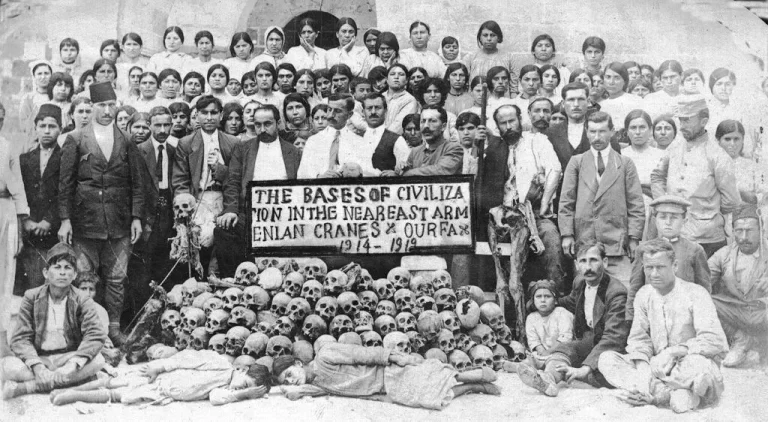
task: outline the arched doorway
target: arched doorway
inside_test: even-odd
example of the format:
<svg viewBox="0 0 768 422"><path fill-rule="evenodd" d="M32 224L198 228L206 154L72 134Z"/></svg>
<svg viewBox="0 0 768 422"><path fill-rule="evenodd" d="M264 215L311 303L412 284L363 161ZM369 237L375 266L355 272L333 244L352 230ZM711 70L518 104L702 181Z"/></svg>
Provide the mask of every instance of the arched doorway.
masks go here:
<svg viewBox="0 0 768 422"><path fill-rule="evenodd" d="M320 29L315 45L324 49L330 49L340 46L336 37L336 25L338 21L337 17L329 13L321 11L308 11L292 18L284 27L286 42L284 46L284 51L286 51L291 47L300 45L299 36L301 30L298 26L300 21L305 18L311 18L318 22Z"/></svg>

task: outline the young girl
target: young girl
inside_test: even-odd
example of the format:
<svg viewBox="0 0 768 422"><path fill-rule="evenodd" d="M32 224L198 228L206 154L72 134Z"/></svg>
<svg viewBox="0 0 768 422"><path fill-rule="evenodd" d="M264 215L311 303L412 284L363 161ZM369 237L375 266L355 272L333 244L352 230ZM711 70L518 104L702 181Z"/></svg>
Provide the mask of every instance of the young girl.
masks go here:
<svg viewBox="0 0 768 422"><path fill-rule="evenodd" d="M163 43L165 50L157 53L150 58L145 71L151 71L156 73L168 68L175 69L182 69L188 56L180 50L184 42L184 35L182 29L177 26L171 26L166 29L163 36Z"/></svg>
<svg viewBox="0 0 768 422"><path fill-rule="evenodd" d="M562 307L557 307L558 290L555 282L551 280L540 280L530 284L529 295L532 299L528 303L529 310L536 310L526 319L526 332L529 349L535 354L539 355L561 342L571 341L573 337L573 325L574 315Z"/></svg>
<svg viewBox="0 0 768 422"><path fill-rule="evenodd" d="M251 56L253 49L253 43L251 38L247 32L238 32L233 35L230 45L229 50L231 57L225 60L224 64L229 70L231 79L235 79L239 81L245 73L252 69Z"/></svg>

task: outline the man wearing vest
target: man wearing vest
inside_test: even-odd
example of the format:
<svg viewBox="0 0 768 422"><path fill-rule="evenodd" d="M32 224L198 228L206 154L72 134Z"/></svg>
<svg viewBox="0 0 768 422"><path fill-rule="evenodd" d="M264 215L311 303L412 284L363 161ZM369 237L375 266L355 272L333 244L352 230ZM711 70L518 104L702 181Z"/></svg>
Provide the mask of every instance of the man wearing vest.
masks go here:
<svg viewBox="0 0 768 422"><path fill-rule="evenodd" d="M385 98L379 93L372 93L367 95L363 102L363 106L364 114L368 127L363 137L366 144L372 145L376 145L372 158L373 167L382 171L382 176L396 176L395 170L403 167L410 153L410 149L404 139L399 135L386 129L383 124L386 118L387 108L387 104Z"/></svg>

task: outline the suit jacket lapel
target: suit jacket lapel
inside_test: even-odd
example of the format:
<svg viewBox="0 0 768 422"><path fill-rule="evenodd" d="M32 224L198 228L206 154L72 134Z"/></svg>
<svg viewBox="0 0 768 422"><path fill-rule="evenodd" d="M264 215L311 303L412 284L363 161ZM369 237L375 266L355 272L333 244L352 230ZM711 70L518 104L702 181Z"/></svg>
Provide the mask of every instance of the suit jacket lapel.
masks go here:
<svg viewBox="0 0 768 422"><path fill-rule="evenodd" d="M597 172L594 161L594 157L592 154L591 150L588 150L582 154L582 158L581 167L580 177L584 179L587 185L592 192L597 192L598 190Z"/></svg>
<svg viewBox="0 0 768 422"><path fill-rule="evenodd" d="M295 174L297 170L295 167L295 161L292 156L294 152L290 147L289 149L289 144L285 142L278 140L280 144L281 149L287 176L290 180L292 174Z"/></svg>
<svg viewBox="0 0 768 422"><path fill-rule="evenodd" d="M593 325L597 326L597 322L601 319L604 314L605 310L605 303L603 298L605 297L607 290L609 284L611 279L609 275L604 274L598 289L595 299L593 310Z"/></svg>
<svg viewBox="0 0 768 422"><path fill-rule="evenodd" d="M61 150L57 143L55 144L50 156L47 164L42 176L42 181L44 182L55 175L56 170L58 170L60 166L60 162ZM38 148L36 159L39 167L39 157L40 151ZM35 173L39 174L39 171Z"/></svg>
<svg viewBox="0 0 768 422"><path fill-rule="evenodd" d="M204 151L201 130L198 130L193 137L191 145L191 152L190 156L191 166L190 170L193 187L193 191L197 191L199 187L202 173L203 157Z"/></svg>
<svg viewBox="0 0 768 422"><path fill-rule="evenodd" d="M248 141L249 144L245 158L245 172L241 178L244 183L244 187L246 187L249 181L253 180L254 171L255 167L255 160L256 160L259 148L259 141L255 138Z"/></svg>
<svg viewBox="0 0 768 422"><path fill-rule="evenodd" d="M142 152L149 173L153 182L153 186L157 188L158 184L157 176L155 173L156 162L156 158L154 152L154 148L151 139L139 145L139 147Z"/></svg>
<svg viewBox="0 0 768 422"><path fill-rule="evenodd" d="M83 142L86 146L89 151L94 164L92 166L102 171L107 167L108 161L100 147L96 141L94 133L91 128L87 128L87 129L83 131Z"/></svg>
<svg viewBox="0 0 768 422"><path fill-rule="evenodd" d="M116 158L119 157L122 152L122 149L125 147L124 142L126 141L123 137L119 129L115 125L113 128L113 147L111 152L111 156L109 158L108 163L113 163Z"/></svg>
<svg viewBox="0 0 768 422"><path fill-rule="evenodd" d="M619 169L621 165L621 158L614 152L610 146L606 150L608 151L607 158L606 167L600 181L598 190L595 196L595 201L614 184L618 178L620 173Z"/></svg>
<svg viewBox="0 0 768 422"><path fill-rule="evenodd" d="M35 313L34 317L35 319L35 344L39 345L42 344L43 339L42 339L45 329L47 321L48 303L49 290L47 286L42 289L34 305Z"/></svg>

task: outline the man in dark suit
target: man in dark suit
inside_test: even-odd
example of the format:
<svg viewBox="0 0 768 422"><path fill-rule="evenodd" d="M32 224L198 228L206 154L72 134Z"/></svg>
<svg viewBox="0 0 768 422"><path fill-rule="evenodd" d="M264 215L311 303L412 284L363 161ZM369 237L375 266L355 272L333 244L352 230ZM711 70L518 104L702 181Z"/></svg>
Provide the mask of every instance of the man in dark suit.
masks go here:
<svg viewBox="0 0 768 422"><path fill-rule="evenodd" d="M365 119L368 126L363 138L366 144L375 145L371 160L374 168L382 171L382 176L396 176L395 171L399 164L402 168L410 153L410 149L404 139L396 133L389 131L383 124L386 118L387 108L386 100L382 94L373 92L367 95L363 102L363 107Z"/></svg>
<svg viewBox="0 0 768 422"><path fill-rule="evenodd" d="M583 381L597 387L609 386L598 370L598 361L601 354L606 351L625 352L630 326L624 319L627 294L626 288L617 280L606 273L605 268L607 262L605 246L595 240L579 241L577 256L577 270L579 275L569 296L563 298L559 301L560 305L575 315L574 324L574 339L569 342L561 343L546 352L546 356L537 356L546 360L544 371L538 371L528 364L521 364L518 368L518 374L524 383L549 396L556 396L559 391L557 385L560 381L571 382L575 380Z"/></svg>
<svg viewBox="0 0 768 422"><path fill-rule="evenodd" d="M150 279L160 283L171 269L173 264L169 258L170 246L169 239L172 235L173 219L171 179L175 148L167 142L172 129L172 115L169 109L161 106L150 109L149 118L151 136L149 140L138 145L144 164L146 203L146 217L142 238L135 246L129 266L128 300L126 316L129 322L150 297L153 292L149 287ZM174 280L165 284L167 290L173 284Z"/></svg>
<svg viewBox="0 0 768 422"><path fill-rule="evenodd" d="M217 130L219 125L223 108L221 101L213 96L208 95L200 98L196 104L197 116L200 129L180 140L177 146L172 174L172 187L174 195L185 193L192 194L197 200L198 208L194 214L194 222L201 227L200 241L202 246L201 255L201 264L207 269L213 243L215 220L223 210L223 186L228 176L228 168L234 147L240 143L239 139Z"/></svg>
<svg viewBox="0 0 768 422"><path fill-rule="evenodd" d="M90 93L93 104L92 124L81 130L77 130L69 134L62 150L59 191L60 241L73 244L78 256L78 272L92 271L98 274L105 283L105 302L109 320L109 336L116 345L121 345L125 338L120 331L120 320L124 303L124 285L127 267L133 244L140 239L145 213L144 172L141 154L129 135L113 124L117 110L115 93L109 82L90 85Z"/></svg>
<svg viewBox="0 0 768 422"><path fill-rule="evenodd" d="M278 135L279 111L272 105L263 105L254 112L254 123L257 137L238 144L233 151L227 179L224 186L224 212L217 220L215 256L218 262L218 268L223 277L233 274L236 268L245 259L246 236L246 201L249 181L258 180L296 180L301 157L299 151L293 144L279 139Z"/></svg>
<svg viewBox="0 0 768 422"><path fill-rule="evenodd" d="M22 295L26 290L44 285L43 270L46 266L45 257L49 248L58 243L57 233L59 229L58 201L61 150L57 142L61 127L61 108L52 104L43 104L34 120L38 146L31 151L21 155L19 159L22 178L31 215L23 223L24 246L19 258L21 279L15 284L14 293Z"/></svg>

